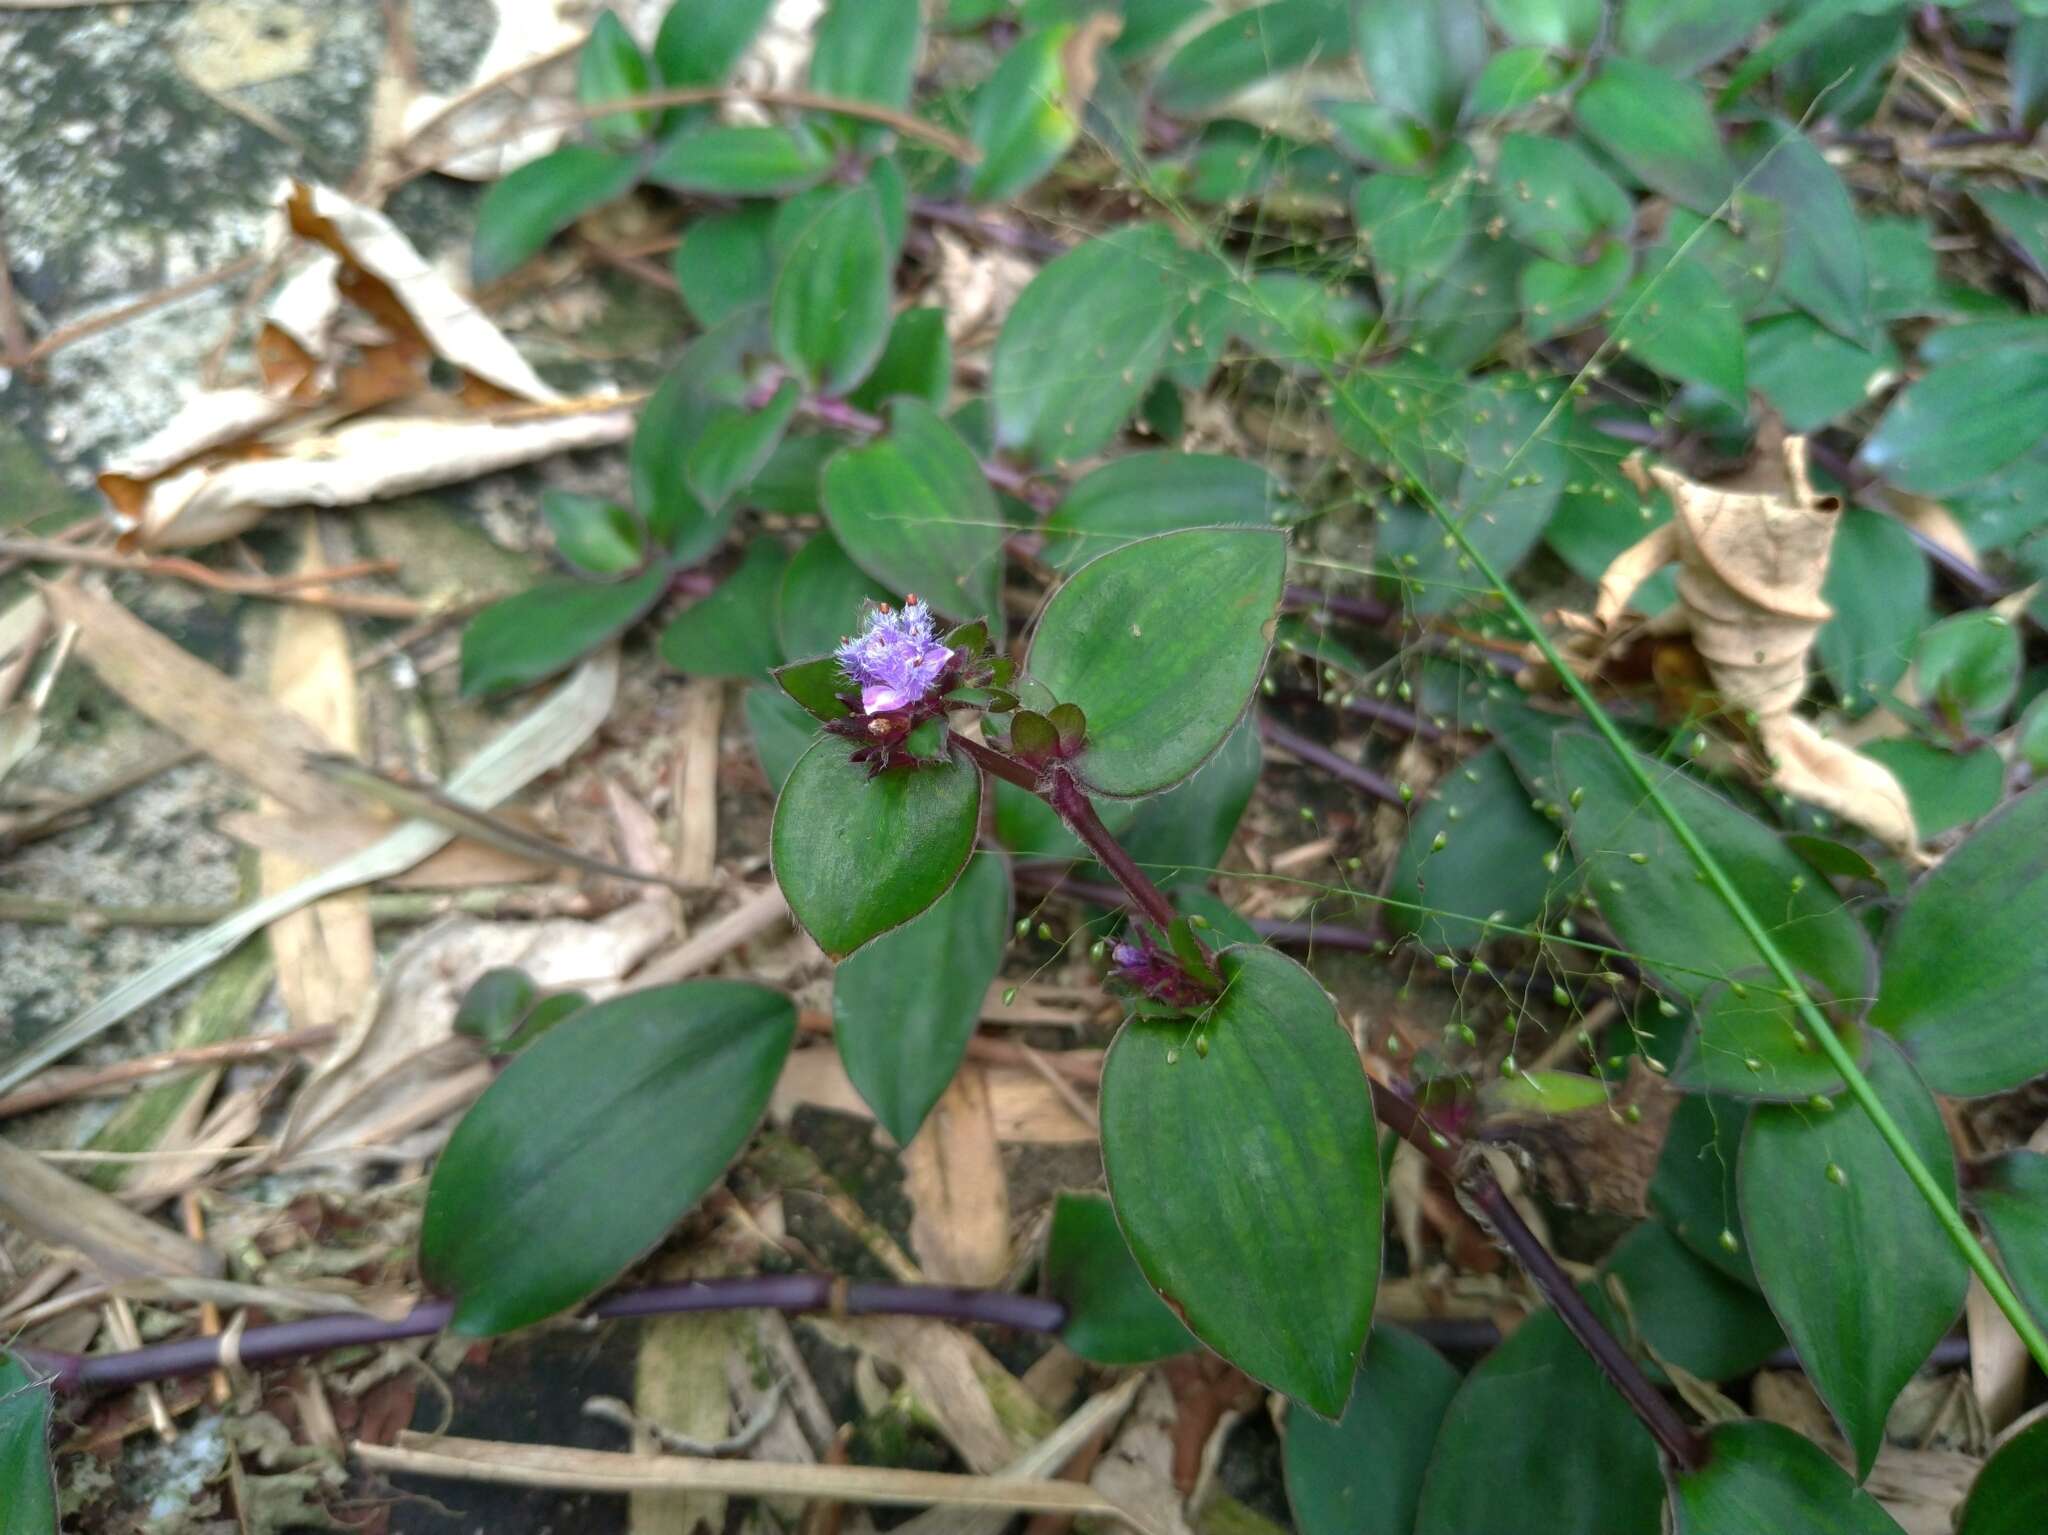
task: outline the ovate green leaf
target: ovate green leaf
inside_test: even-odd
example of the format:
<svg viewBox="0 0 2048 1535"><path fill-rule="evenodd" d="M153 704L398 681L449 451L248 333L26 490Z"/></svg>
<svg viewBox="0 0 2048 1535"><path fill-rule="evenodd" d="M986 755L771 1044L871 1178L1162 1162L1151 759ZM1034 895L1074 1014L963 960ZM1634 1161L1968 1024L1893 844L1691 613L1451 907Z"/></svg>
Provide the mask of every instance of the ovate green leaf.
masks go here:
<svg viewBox="0 0 2048 1535"><path fill-rule="evenodd" d="M1044 1262L1047 1293L1069 1306L1069 1317L1060 1334L1062 1342L1089 1362L1111 1365L1143 1364L1192 1350L1196 1341L1152 1288L1130 1252L1109 1201L1091 1194L1061 1194L1057 1199Z"/></svg>
<svg viewBox="0 0 2048 1535"><path fill-rule="evenodd" d="M1411 1535L1426 1469L1442 1418L1461 1382L1457 1372L1427 1344L1395 1325L1374 1327L1342 1418L1334 1423L1307 1413L1292 1414L1287 1422L1283 1451L1288 1497L1300 1535Z"/></svg>

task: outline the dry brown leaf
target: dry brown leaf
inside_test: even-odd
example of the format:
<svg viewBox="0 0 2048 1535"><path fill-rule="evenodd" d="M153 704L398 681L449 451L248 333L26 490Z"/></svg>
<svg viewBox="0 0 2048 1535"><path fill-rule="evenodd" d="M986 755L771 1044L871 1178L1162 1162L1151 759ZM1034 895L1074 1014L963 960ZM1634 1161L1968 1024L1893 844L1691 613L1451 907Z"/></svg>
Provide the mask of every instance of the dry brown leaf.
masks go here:
<svg viewBox="0 0 2048 1535"><path fill-rule="evenodd" d="M718 680L698 678L684 684L675 730L676 752L674 763L674 878L687 885L708 886L715 875L717 846L719 743L725 685Z"/></svg>
<svg viewBox="0 0 2048 1535"><path fill-rule="evenodd" d="M634 1373L633 1404L636 1414L668 1431L705 1443L716 1443L731 1432L732 1399L727 1384L727 1359L743 1347L745 1316L739 1313L651 1318L641 1326ZM630 1535L687 1535L695 1530L722 1531L726 1523L726 1496L719 1492L648 1490L631 1494L628 1519ZM667 1282L712 1276L685 1262L665 1265L660 1277ZM654 1454L658 1448L651 1435L635 1430L632 1448L637 1454Z"/></svg>
<svg viewBox="0 0 2048 1535"><path fill-rule="evenodd" d="M402 113L403 135L415 154L430 153L437 172L467 180L493 180L557 147L569 129L560 119L561 81L549 79L557 71L573 79L573 51L584 31L564 16L561 0L492 0L499 21L467 87L450 95L421 94L407 105ZM517 74L515 83L483 93L478 87ZM545 70L529 67L552 56L566 60ZM553 118L517 133L517 125L535 117ZM450 112L451 106L474 94L474 99Z"/></svg>
<svg viewBox="0 0 2048 1535"><path fill-rule="evenodd" d="M1966 1298L1965 1320L1970 1346L1970 1380L1987 1427L1994 1433L2009 1425L2024 1407L2030 1360L2023 1340L1978 1279L1972 1277Z"/></svg>
<svg viewBox="0 0 2048 1535"><path fill-rule="evenodd" d="M999 1286L1010 1265L1010 1200L985 1069L970 1063L960 1068L903 1155L907 1194L914 1205L910 1237L921 1266L934 1282L967 1286Z"/></svg>
<svg viewBox="0 0 2048 1535"><path fill-rule="evenodd" d="M486 970L508 965L524 969L543 990L583 989L598 999L619 989L622 978L669 932L670 918L653 902L634 902L595 923L561 918L533 924L450 918L417 934L393 956L373 1004L360 1009L332 1054L300 1092L279 1143L279 1160L301 1163L420 1128L447 1112L457 1084L475 1081L480 1059L475 1043L454 1035L452 1025L463 994Z"/></svg>
<svg viewBox="0 0 2048 1535"><path fill-rule="evenodd" d="M998 1142L1006 1144L1074 1145L1095 1143L1097 1130L1079 1117L1063 1096L1044 1077L1027 1068L992 1065L986 1068L991 1114ZM826 1046L795 1050L787 1061L771 1097L769 1114L784 1124L797 1106L808 1104L870 1119L873 1114L847 1077L836 1051Z"/></svg>
<svg viewBox="0 0 2048 1535"><path fill-rule="evenodd" d="M1626 465L1646 490L1652 481L1669 493L1675 518L1615 558L1603 578L1593 615L1559 615L1568 628L1578 629L1589 664L1596 668L1618 636L1633 633L1688 635L1726 709L1749 719L1767 763L1766 783L1865 827L1896 850L1913 850L1918 837L1906 794L1886 767L1821 733L1795 709L1810 676L1810 653L1816 634L1833 612L1820 595L1842 502L1816 492L1808 475L1805 439L1766 435L1756 465L1739 480L1703 486L1664 466ZM1679 564L1678 605L1649 625L1624 623L1625 603L1642 580L1673 560Z"/></svg>
<svg viewBox="0 0 2048 1535"><path fill-rule="evenodd" d="M358 888L285 915L268 928L280 996L295 1027L338 1025L349 1019L374 986L376 955L367 892ZM320 607L292 605L278 613L269 668L269 690L279 706L303 718L331 750L354 756L361 748L356 680L344 621L338 614ZM258 857L261 892L273 895L313 875L323 864L308 865L285 855L267 853ZM317 520L306 517L301 571L317 571L325 567Z"/></svg>
<svg viewBox="0 0 2048 1535"><path fill-rule="evenodd" d="M49 1248L75 1252L107 1282L176 1276L218 1277L225 1267L220 1254L128 1209L122 1202L53 1168L37 1156L0 1137L0 1217Z"/></svg>
<svg viewBox="0 0 2048 1535"><path fill-rule="evenodd" d="M266 855L276 855L318 870L363 851L390 830L386 823L360 822L353 825L335 825L297 816L228 811L215 819L215 828ZM416 866L380 883L394 889L453 890L528 882L551 877L553 868L471 839L458 838ZM514 811L500 810L497 818L518 824L523 818Z"/></svg>
<svg viewBox="0 0 2048 1535"><path fill-rule="evenodd" d="M330 750L329 741L300 716L195 657L111 599L66 582L43 587L45 598L58 621L79 626L78 654L124 702L275 799L302 814L352 823L361 818L346 794L302 766L304 755Z"/></svg>

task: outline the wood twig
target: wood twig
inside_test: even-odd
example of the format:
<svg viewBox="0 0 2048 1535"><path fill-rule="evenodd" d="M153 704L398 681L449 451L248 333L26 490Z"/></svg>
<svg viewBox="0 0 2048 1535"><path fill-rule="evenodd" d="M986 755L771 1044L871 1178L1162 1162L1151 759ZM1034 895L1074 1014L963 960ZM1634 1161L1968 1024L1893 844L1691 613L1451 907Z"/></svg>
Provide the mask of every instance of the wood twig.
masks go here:
<svg viewBox="0 0 2048 1535"><path fill-rule="evenodd" d="M155 1076L196 1068L242 1062L317 1050L332 1042L338 1030L334 1025L324 1025L282 1033L233 1039L198 1046L162 1051L98 1067L48 1072L22 1088L0 1096L0 1119L40 1110L79 1097L98 1095Z"/></svg>

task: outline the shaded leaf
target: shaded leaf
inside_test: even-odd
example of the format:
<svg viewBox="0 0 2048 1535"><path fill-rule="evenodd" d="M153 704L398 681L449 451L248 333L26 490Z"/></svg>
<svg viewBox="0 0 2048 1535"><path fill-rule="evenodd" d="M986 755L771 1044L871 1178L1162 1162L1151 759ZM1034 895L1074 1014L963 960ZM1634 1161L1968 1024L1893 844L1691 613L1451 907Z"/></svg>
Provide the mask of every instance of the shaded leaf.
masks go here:
<svg viewBox="0 0 2048 1535"><path fill-rule="evenodd" d="M1635 257L1626 243L1618 240L1605 243L1591 261L1581 264L1550 260L1534 260L1522 268L1517 289L1524 314L1524 327L1533 340L1570 332L1597 316L1629 280Z"/></svg>
<svg viewBox="0 0 2048 1535"><path fill-rule="evenodd" d="M1120 1031L1104 1063L1101 1102L1103 1156L1116 1212L1139 1266L1195 1335L1256 1379L1330 1418L1342 1413L1365 1340L1379 1271L1380 1187L1375 1132L1362 1064L1327 995L1299 965L1267 948L1230 948L1216 956L1224 993L1191 1027L1188 1021L1133 1018Z"/></svg>
<svg viewBox="0 0 2048 1535"><path fill-rule="evenodd" d="M1724 152L1707 102L1696 87L1641 61L1611 56L1577 96L1574 115L1581 131L1644 185L1699 213L1711 213L1728 197L1735 185L1734 170Z"/></svg>
<svg viewBox="0 0 2048 1535"><path fill-rule="evenodd" d="M1218 866L1248 805L1260 773L1262 753L1256 721L1248 714L1213 756L1192 778L1159 796L1138 803L1128 828L1119 837L1126 851L1160 884L1169 886L1182 879L1201 882Z"/></svg>
<svg viewBox="0 0 2048 1535"><path fill-rule="evenodd" d="M1164 111L1186 115L1217 105L1263 79L1293 69L1318 56L1333 61L1350 52L1349 19L1344 5L1324 0L1279 0L1222 17L1181 46L1166 63L1153 87L1153 100Z"/></svg>
<svg viewBox="0 0 2048 1535"><path fill-rule="evenodd" d="M1048 1294L1066 1304L1070 1315L1060 1334L1061 1341L1084 1359L1106 1365L1141 1364L1191 1351L1196 1341L1149 1284L1131 1254L1109 1200L1095 1195L1063 1193L1056 1198L1045 1258L1045 1283Z"/></svg>
<svg viewBox="0 0 2048 1535"><path fill-rule="evenodd" d="M975 97L969 136L982 153L969 185L969 196L982 202L1012 199L1039 180L1058 162L1079 135L1080 124L1069 107L1066 47L1076 30L1071 26L1052 26L1031 34L1014 44Z"/></svg>
<svg viewBox="0 0 2048 1535"><path fill-rule="evenodd" d="M2048 1418L2038 1418L2003 1443L1977 1475L1962 1506L1956 1525L1957 1535L2031 1535L2042 1515L2042 1489L2048 1485Z"/></svg>
<svg viewBox="0 0 2048 1535"><path fill-rule="evenodd" d="M773 0L722 0L710 7L690 0L672 2L658 30L653 52L655 66L665 86L676 87L717 84L724 82L764 22Z"/></svg>
<svg viewBox="0 0 2048 1535"><path fill-rule="evenodd" d="M1985 1229L2011 1285L2037 1319L2048 1323L2048 1155L2017 1149L1976 1167L1965 1197Z"/></svg>
<svg viewBox="0 0 2048 1535"><path fill-rule="evenodd" d="M791 769L817 736L817 720L777 686L748 687L743 696L743 706L762 773L772 791L778 794Z"/></svg>
<svg viewBox="0 0 2048 1535"><path fill-rule="evenodd" d="M1293 509L1280 483L1261 463L1219 455L1158 451L1128 455L1101 466L1076 482L1046 521L1041 560L1062 571L1137 538L1178 529L1224 525L1269 526L1286 518Z"/></svg>
<svg viewBox="0 0 2048 1535"><path fill-rule="evenodd" d="M785 380L772 397L757 409L735 404L716 408L707 419L684 461L684 477L691 492L710 515L722 512L765 466L780 443L799 404L801 392L795 380Z"/></svg>
<svg viewBox="0 0 2048 1535"><path fill-rule="evenodd" d="M978 1024L988 987L1000 970L1011 908L1011 875L1005 857L986 853L971 859L952 887L921 915L877 939L836 967L833 984L833 1015L836 1045L850 1080L898 1146L908 1146L956 1072Z"/></svg>
<svg viewBox="0 0 2048 1535"><path fill-rule="evenodd" d="M1742 1147L1738 1176L1744 1228L1761 1286L1809 1376L1853 1448L1859 1474L1867 1474L1882 1441L1885 1419L1900 1390L1954 1322L1963 1304L1969 1273L1933 1214L1864 1113L1851 1102L1830 1113L1813 1106L1759 1105L1752 1111ZM1956 1196L1955 1162L1938 1106L1895 1044L1874 1034L1865 1074L1951 1200Z"/></svg>
<svg viewBox="0 0 2048 1535"><path fill-rule="evenodd" d="M771 299L771 331L777 352L816 392L839 396L859 383L879 359L889 331L889 255L876 191L863 183L832 196L789 245Z"/></svg>
<svg viewBox="0 0 2048 1535"><path fill-rule="evenodd" d="M1793 432L1813 432L1862 405L1899 367L1899 359L1888 338L1880 337L1878 350L1868 350L1829 331L1803 314L1787 314L1764 320L1750 330L1746 349L1750 384L1773 405Z"/></svg>
<svg viewBox="0 0 2048 1535"><path fill-rule="evenodd" d="M1650 1207L1692 1254L1751 1289L1758 1288L1750 1255L1740 1236L1742 1224L1738 1202L1737 1169L1741 1140L1749 1112L1748 1105L1702 1093L1682 1099L1674 1112L1648 1193Z"/></svg>
<svg viewBox="0 0 2048 1535"><path fill-rule="evenodd" d="M1858 1485L1816 1444L1781 1424L1753 1419L1720 1424L1710 1432L1708 1463L1698 1472L1679 1472L1673 1477L1672 1504L1676 1535L1749 1535L1753 1532L1798 1530L1816 1535L1903 1535L1903 1531L1876 1499Z"/></svg>
<svg viewBox="0 0 2048 1535"><path fill-rule="evenodd" d="M785 655L802 659L830 652L858 628L863 603L893 601L904 594L880 585L854 564L830 532L820 532L804 544L790 560L777 597L775 626Z"/></svg>
<svg viewBox="0 0 2048 1535"><path fill-rule="evenodd" d="M56 1535L59 1525L50 1441L52 1394L12 1353L0 1352L0 1530L7 1535Z"/></svg>
<svg viewBox="0 0 2048 1535"><path fill-rule="evenodd" d="M774 212L772 205L757 202L729 212L710 212L691 221L674 256L673 269L685 304L701 326L711 327L748 308L768 303L775 269L770 254L768 233Z"/></svg>
<svg viewBox="0 0 2048 1535"><path fill-rule="evenodd" d="M1621 7L1617 39L1622 52L1681 76L1688 76L1737 47L1780 7L1782 0L1627 0Z"/></svg>
<svg viewBox="0 0 2048 1535"><path fill-rule="evenodd" d="M1436 794L1412 815L1389 886L1388 922L1398 931L1418 937L1426 947L1437 950L1472 949L1489 938L1489 921L1513 927L1529 924L1540 915L1554 878L1560 834L1556 826L1532 808L1529 795L1500 747L1473 754L1443 779Z"/></svg>
<svg viewBox="0 0 2048 1535"><path fill-rule="evenodd" d="M1862 446L1859 459L1897 488L1936 497L1969 486L2028 453L2048 435L2048 349L2022 342L1990 346L1973 356L1934 367L1898 395Z"/></svg>
<svg viewBox="0 0 2048 1535"><path fill-rule="evenodd" d="M638 177L639 163L635 157L587 147L565 146L515 169L491 186L479 207L471 263L472 282L479 286L491 283L520 266L588 212L624 195Z"/></svg>
<svg viewBox="0 0 2048 1535"><path fill-rule="evenodd" d="M644 531L628 509L599 497L582 495L549 488L541 493L541 512L554 536L558 554L583 570L598 576L616 575L638 567L646 556Z"/></svg>
<svg viewBox="0 0 2048 1535"><path fill-rule="evenodd" d="M588 108L649 93L650 73L647 59L616 14L608 10L600 13L578 57L578 104ZM631 148L653 127L653 114L644 110L597 118L591 124L594 133L616 147Z"/></svg>
<svg viewBox="0 0 2048 1535"><path fill-rule="evenodd" d="M1838 335L1855 342L1870 342L1869 280L1862 228L1847 188L1817 148L1792 125L1775 121L1757 125L1738 141L1738 153L1745 165L1745 191L1772 199L1783 209L1781 256L1776 287L1779 296L1799 306Z"/></svg>
<svg viewBox="0 0 2048 1535"><path fill-rule="evenodd" d="M1646 366L1682 382L1702 384L1718 392L1727 402L1739 404L1746 399L1747 361L1741 312L1699 262L1680 261L1665 266L1653 265L1638 275L1614 307L1610 330L1617 344Z"/></svg>
<svg viewBox="0 0 2048 1535"><path fill-rule="evenodd" d="M2022 661L2020 640L2016 626L2001 614L1983 609L1948 617L1920 634L1913 663L1919 688L1937 710L1954 721L1979 726L1996 725L2018 691Z"/></svg>
<svg viewBox="0 0 2048 1535"><path fill-rule="evenodd" d="M943 409L951 392L953 371L952 346L945 328L945 310L932 307L914 307L897 314L878 362L860 386L849 397L849 402L862 409L878 409L894 398L906 396L915 398L936 409Z"/></svg>
<svg viewBox="0 0 2048 1535"><path fill-rule="evenodd" d="M1467 90L1490 51L1478 0L1441 0L1425 7L1402 0L1355 0L1353 7L1357 50L1376 100L1441 131L1454 125Z"/></svg>
<svg viewBox="0 0 2048 1535"><path fill-rule="evenodd" d="M2009 1089L2048 1071L2048 1038L2037 1024L2036 1007L2048 984L2048 951L2038 939L2048 924L2048 882L2041 878L2040 862L2048 843L2048 791L2037 787L2014 798L1919 881L1887 935L1878 997L1869 1021L1897 1037L1935 1091L1967 1097Z"/></svg>
<svg viewBox="0 0 2048 1535"><path fill-rule="evenodd" d="M1501 205L1511 232L1527 245L1555 261L1576 261L1597 238L1627 232L1635 211L1627 194L1579 146L1566 140L1516 133L1502 138L1496 170L1501 189Z"/></svg>
<svg viewBox="0 0 2048 1535"><path fill-rule="evenodd" d="M1998 806L2006 776L2000 752L1990 747L1959 753L1917 738L1874 739L1860 750L1886 768L1904 791L1920 838L1934 837L1987 815Z"/></svg>
<svg viewBox="0 0 2048 1535"><path fill-rule="evenodd" d="M1841 1092L1843 1081L1790 1004L1760 974L1747 977L1750 983L1711 987L1698 1002L1695 1021L1672 1072L1671 1083L1680 1090L1714 1092L1733 1098L1790 1102ZM1853 1056L1861 1056L1861 1031L1850 1025L1838 1031Z"/></svg>
<svg viewBox="0 0 2048 1535"><path fill-rule="evenodd" d="M750 541L739 565L718 587L678 615L665 627L657 646L663 662L678 671L695 676L761 678L784 660L774 621L776 602L789 557L773 537L761 536Z"/></svg>
<svg viewBox="0 0 2048 1535"><path fill-rule="evenodd" d="M1615 1249L1603 1266L1603 1280L1623 1284L1633 1327L1656 1356L1705 1381L1723 1381L1749 1374L1785 1343L1784 1335L1769 1307L1752 1287L1734 1280L1696 1255L1659 1220L1642 1221Z"/></svg>
<svg viewBox="0 0 2048 1535"><path fill-rule="evenodd" d="M716 1182L752 1132L794 1037L795 1011L786 997L758 986L726 981L697 981L627 994L589 1008L519 1053L462 1119L434 1167L421 1225L420 1262L428 1287L456 1301L450 1329L472 1337L512 1331L564 1310L600 1288L653 1246Z"/></svg>
<svg viewBox="0 0 2048 1535"><path fill-rule="evenodd" d="M821 136L810 129L744 125L695 128L668 139L645 170L645 179L675 191L749 197L785 194L816 185L830 173L834 162L831 148Z"/></svg>
<svg viewBox="0 0 2048 1535"><path fill-rule="evenodd" d="M1341 1420L1334 1423L1304 1412L1289 1416L1282 1449L1288 1498L1299 1535L1408 1535L1413 1529L1423 1478L1442 1418L1461 1382L1457 1372L1430 1346L1397 1326L1375 1326Z"/></svg>

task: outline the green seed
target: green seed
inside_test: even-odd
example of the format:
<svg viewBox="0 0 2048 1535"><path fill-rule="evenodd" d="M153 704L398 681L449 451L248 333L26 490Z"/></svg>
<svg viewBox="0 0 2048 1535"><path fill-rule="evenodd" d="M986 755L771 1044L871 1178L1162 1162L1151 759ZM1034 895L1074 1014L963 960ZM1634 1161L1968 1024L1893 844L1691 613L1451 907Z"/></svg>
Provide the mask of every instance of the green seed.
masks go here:
<svg viewBox="0 0 2048 1535"><path fill-rule="evenodd" d="M1206 1058L1209 1052L1209 1043L1206 1035L1198 1035L1193 1043L1198 1057Z"/></svg>
<svg viewBox="0 0 2048 1535"><path fill-rule="evenodd" d="M1007 1007L1014 1004L1018 994L1018 988L1014 985L1005 989L1002 995L1002 1004Z"/></svg>
<svg viewBox="0 0 2048 1535"><path fill-rule="evenodd" d="M1846 1187L1848 1180L1848 1176L1845 1170L1837 1163L1831 1161L1826 1168L1826 1178L1839 1187Z"/></svg>
<svg viewBox="0 0 2048 1535"><path fill-rule="evenodd" d="M1740 1243L1732 1230L1724 1227L1720 1233L1718 1238L1720 1246L1728 1253L1734 1254L1740 1251Z"/></svg>

